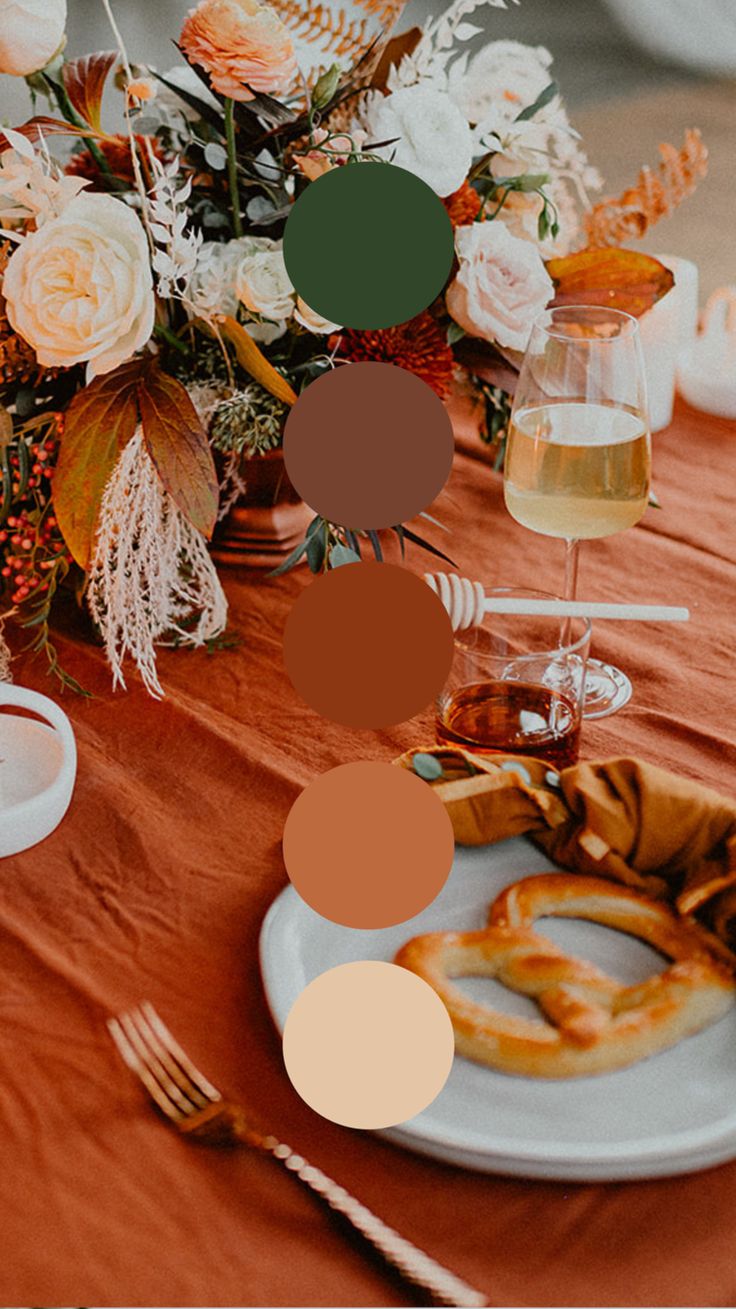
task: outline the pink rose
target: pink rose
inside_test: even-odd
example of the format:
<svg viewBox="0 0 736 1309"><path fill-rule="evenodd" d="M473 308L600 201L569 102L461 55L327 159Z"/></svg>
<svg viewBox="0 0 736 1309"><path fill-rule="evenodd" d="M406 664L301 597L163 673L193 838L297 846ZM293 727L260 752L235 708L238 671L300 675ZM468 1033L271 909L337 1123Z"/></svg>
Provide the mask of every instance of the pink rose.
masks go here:
<svg viewBox="0 0 736 1309"><path fill-rule="evenodd" d="M458 228L454 234L459 270L446 295L447 308L454 320L470 334L522 352L527 346L532 324L554 295L554 287L538 251L531 242L514 237L503 224L497 221L486 221Z"/></svg>
<svg viewBox="0 0 736 1309"><path fill-rule="evenodd" d="M257 0L202 0L187 16L181 34L180 43L185 56L193 63L201 65L209 73L213 87L222 94L235 100L246 101L253 98L246 85L250 85L255 92L278 94L288 90L297 72L296 58L290 35L275 11Z"/></svg>

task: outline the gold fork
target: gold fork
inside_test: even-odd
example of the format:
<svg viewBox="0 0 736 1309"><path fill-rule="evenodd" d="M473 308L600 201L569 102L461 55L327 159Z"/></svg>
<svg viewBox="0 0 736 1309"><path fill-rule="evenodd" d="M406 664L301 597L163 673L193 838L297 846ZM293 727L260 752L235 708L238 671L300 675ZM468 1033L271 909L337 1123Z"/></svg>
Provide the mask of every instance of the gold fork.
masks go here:
<svg viewBox="0 0 736 1309"><path fill-rule="evenodd" d="M271 1156L350 1223L409 1282L429 1293L436 1304L474 1309L489 1305L485 1296L454 1275L399 1234L331 1178L272 1135L265 1135L251 1127L241 1106L225 1098L194 1065L175 1040L151 1004L145 1001L137 1008L108 1020L108 1027L119 1052L128 1067L138 1076L156 1105L180 1132L213 1144L243 1143Z"/></svg>

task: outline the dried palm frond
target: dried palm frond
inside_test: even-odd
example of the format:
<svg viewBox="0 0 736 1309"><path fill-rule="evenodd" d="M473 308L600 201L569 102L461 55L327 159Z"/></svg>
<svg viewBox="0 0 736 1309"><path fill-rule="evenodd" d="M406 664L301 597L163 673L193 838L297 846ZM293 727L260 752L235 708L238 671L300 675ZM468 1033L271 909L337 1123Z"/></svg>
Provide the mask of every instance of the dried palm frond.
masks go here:
<svg viewBox="0 0 736 1309"><path fill-rule="evenodd" d="M628 239L641 237L660 219L670 213L693 192L707 171L708 152L697 129L687 129L683 146L679 149L669 144L659 144L661 162L656 169L642 167L636 184L617 197L607 197L597 204L583 217L588 248L622 245Z"/></svg>

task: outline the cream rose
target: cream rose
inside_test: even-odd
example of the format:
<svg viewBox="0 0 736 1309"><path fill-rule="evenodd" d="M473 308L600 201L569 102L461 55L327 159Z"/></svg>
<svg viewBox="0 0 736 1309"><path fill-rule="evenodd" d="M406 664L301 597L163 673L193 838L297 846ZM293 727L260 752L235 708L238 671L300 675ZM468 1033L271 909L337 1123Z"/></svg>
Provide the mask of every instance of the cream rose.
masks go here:
<svg viewBox="0 0 736 1309"><path fill-rule="evenodd" d="M325 318L309 306L301 297L297 297L297 301L294 316L299 323L311 332L318 335L327 335L339 329L340 325Z"/></svg>
<svg viewBox="0 0 736 1309"><path fill-rule="evenodd" d="M271 248L261 250L242 259L237 269L235 285L239 300L252 312L274 321L290 318L295 308L295 291L287 272L280 243L270 242Z"/></svg>
<svg viewBox="0 0 736 1309"><path fill-rule="evenodd" d="M386 97L379 97L369 110L369 131L373 140L396 142L382 150L397 165L418 176L440 196L446 196L457 190L465 179L472 163L472 138L470 129L461 112L446 93L421 84L401 89Z"/></svg>
<svg viewBox="0 0 736 1309"><path fill-rule="evenodd" d="M148 247L138 216L120 200L109 195L82 193L67 205L62 215L45 223L41 229L27 236L8 262L2 288L11 325L35 350L39 363L48 367L88 363L88 376L110 372L133 355L150 338L154 321L154 297Z"/></svg>
<svg viewBox="0 0 736 1309"><path fill-rule="evenodd" d="M515 237L499 221L489 221L458 228L455 234L455 246L460 268L446 295L447 308L454 320L470 334L522 352L527 346L533 322L553 296L554 288L537 250L530 242Z"/></svg>
<svg viewBox="0 0 736 1309"><path fill-rule="evenodd" d="M27 76L43 68L58 51L64 37L67 12L66 0L0 0L0 73L22 76Z"/></svg>
<svg viewBox="0 0 736 1309"><path fill-rule="evenodd" d="M203 67L209 73L213 87L224 95L236 100L245 101L252 99L252 91L276 94L287 91L297 73L296 57L289 32L274 10L256 0L202 0L187 16L180 37L181 49L190 61Z"/></svg>

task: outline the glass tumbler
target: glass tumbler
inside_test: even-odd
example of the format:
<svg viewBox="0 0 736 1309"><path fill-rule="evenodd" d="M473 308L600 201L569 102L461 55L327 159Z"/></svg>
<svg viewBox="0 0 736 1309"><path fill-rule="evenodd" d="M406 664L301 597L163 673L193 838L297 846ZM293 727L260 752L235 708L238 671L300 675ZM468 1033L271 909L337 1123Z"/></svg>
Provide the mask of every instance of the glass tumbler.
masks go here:
<svg viewBox="0 0 736 1309"><path fill-rule="evenodd" d="M482 623L457 633L450 676L436 704L436 733L439 742L484 755L499 753L529 756L543 760L558 770L575 763L578 755L591 624L586 618L566 621L564 643L560 643L560 618L486 612ZM505 587L486 589L487 598L552 600L557 598L538 590Z"/></svg>

